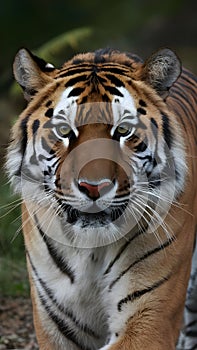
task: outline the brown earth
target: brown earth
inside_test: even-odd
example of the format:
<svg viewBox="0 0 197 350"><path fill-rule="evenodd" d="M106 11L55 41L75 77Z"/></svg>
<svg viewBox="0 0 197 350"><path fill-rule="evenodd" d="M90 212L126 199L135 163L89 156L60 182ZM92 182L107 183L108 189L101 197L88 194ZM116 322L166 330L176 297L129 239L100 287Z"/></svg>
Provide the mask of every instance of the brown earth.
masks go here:
<svg viewBox="0 0 197 350"><path fill-rule="evenodd" d="M0 297L0 350L6 350L4 349L15 350L23 349L26 350L39 350L36 340L33 326L32 311L32 307L30 299L26 298L16 298Z"/></svg>

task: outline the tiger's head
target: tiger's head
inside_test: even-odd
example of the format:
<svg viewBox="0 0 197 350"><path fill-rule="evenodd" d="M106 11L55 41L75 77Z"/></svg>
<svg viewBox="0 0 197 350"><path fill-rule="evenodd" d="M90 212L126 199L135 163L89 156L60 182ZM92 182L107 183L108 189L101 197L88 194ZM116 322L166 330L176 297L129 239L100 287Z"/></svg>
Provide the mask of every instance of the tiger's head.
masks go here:
<svg viewBox="0 0 197 350"><path fill-rule="evenodd" d="M101 242L117 240L129 231L142 229L146 227L155 228L166 214L172 201L178 197L183 188L185 173L185 160L184 145L179 126L173 113L168 107L166 101L170 88L182 72L180 62L175 53L168 49L161 49L144 62L136 56L111 50L100 50L93 53L81 54L66 62L60 70L35 56L26 49L21 49L14 60L14 74L17 81L22 87L28 103L13 129L12 140L8 153L7 167L15 189L21 193L25 202L32 201L45 208L53 208L68 233L68 226L75 236L85 236L88 232L101 238Z"/></svg>

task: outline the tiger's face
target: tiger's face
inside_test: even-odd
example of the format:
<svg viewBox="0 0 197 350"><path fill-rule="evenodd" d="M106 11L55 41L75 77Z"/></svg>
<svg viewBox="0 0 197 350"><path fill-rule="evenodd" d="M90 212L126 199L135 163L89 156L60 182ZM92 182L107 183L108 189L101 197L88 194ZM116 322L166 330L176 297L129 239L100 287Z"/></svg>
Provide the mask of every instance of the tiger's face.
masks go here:
<svg viewBox="0 0 197 350"><path fill-rule="evenodd" d="M114 61L95 63L95 57L67 63L62 70L49 69L41 72L39 67L39 83L42 87L35 95L21 116L14 129L15 146L11 149L8 163L11 167L11 175L15 175L18 185L20 179L22 195L26 201L32 200L55 210L56 215L60 217L66 232L69 226L76 236L88 233L98 235L108 237L109 241L118 239L132 230L136 231L145 226L156 227L167 213L170 204L182 189L185 169L183 144L180 131L158 90L163 93L161 87L156 88L142 79L145 69L142 63L130 58L130 66L118 62L115 54ZM34 79L29 67L31 60L31 70L35 69L35 62L28 52L22 53L18 67L17 80L24 79L28 80L32 87L26 87L26 93L35 92ZM22 60L26 68L26 78L19 72Z"/></svg>

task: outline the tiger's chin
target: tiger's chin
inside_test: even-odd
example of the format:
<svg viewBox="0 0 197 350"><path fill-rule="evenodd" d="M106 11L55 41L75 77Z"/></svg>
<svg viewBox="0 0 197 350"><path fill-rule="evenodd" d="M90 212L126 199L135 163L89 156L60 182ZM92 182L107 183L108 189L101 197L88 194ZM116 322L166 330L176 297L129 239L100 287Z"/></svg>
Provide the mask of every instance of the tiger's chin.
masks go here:
<svg viewBox="0 0 197 350"><path fill-rule="evenodd" d="M123 222L124 214L128 204L128 202L125 202L125 203L118 207L119 208L107 207L109 208L102 209L94 203L86 210L85 211L77 209L72 206L68 204L64 204L62 207L64 212L66 215L66 219L68 223L74 225L78 226L82 228L86 228L90 227L95 228L107 226L112 223L115 223L115 221L119 221L119 225L122 220Z"/></svg>
<svg viewBox="0 0 197 350"><path fill-rule="evenodd" d="M126 219L126 211L128 203L126 203L117 208L109 207L103 210L98 210L95 204L91 207L90 207L88 212L82 211L78 209L74 208L70 205L64 205L64 211L61 215L64 228L65 235L73 247L88 248L92 248L104 246L116 242L126 236L131 229L134 224L128 226L128 222Z"/></svg>

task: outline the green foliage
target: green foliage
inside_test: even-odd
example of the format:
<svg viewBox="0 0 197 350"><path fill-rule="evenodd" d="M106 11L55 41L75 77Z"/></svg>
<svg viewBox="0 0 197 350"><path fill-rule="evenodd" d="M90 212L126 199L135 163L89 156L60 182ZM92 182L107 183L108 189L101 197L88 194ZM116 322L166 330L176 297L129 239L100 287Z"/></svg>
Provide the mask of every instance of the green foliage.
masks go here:
<svg viewBox="0 0 197 350"><path fill-rule="evenodd" d="M40 57L44 58L47 62L50 62L58 66L64 62L67 57L69 57L69 53L71 50L71 55L78 51L82 46L86 40L92 36L93 32L91 28L80 28L62 34L50 40L35 51L35 55L36 54Z"/></svg>
<svg viewBox="0 0 197 350"><path fill-rule="evenodd" d="M8 184L5 183L5 177L2 181L2 175L1 177L1 186L0 209L0 217L1 221L0 232L0 252L6 255L12 253L13 257L17 257L22 245L20 238L20 225L21 227L20 218L20 199L13 195L10 188ZM15 232L18 232L17 236L15 238Z"/></svg>
<svg viewBox="0 0 197 350"><path fill-rule="evenodd" d="M0 257L0 295L14 296L23 295L25 296L29 294L29 284L27 278L27 273L25 261L22 259L11 259L10 255L6 255L2 257Z"/></svg>
<svg viewBox="0 0 197 350"><path fill-rule="evenodd" d="M9 185L5 183L5 179L1 173L0 179L1 178L0 214L0 219L1 223L0 228L0 295L26 295L29 289L28 287L26 267L25 264L25 251L24 247L23 238L20 229L21 224L20 215L20 198L12 195Z"/></svg>

